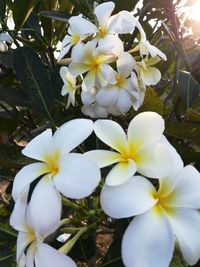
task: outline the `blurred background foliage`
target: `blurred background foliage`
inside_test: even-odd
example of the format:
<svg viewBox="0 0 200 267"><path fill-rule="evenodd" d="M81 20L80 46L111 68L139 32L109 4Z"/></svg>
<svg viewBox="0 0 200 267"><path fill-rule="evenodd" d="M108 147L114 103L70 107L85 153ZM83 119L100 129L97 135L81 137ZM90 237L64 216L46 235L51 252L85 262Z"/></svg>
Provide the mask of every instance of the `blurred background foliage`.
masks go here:
<svg viewBox="0 0 200 267"><path fill-rule="evenodd" d="M9 217L13 207L13 203L10 194L14 176L28 161L21 153L21 149L28 141L48 127L55 128L70 119L83 116L80 110L81 104L78 100L75 107L65 109L66 99L60 95L62 83L59 73L60 67L56 60L56 53L58 49L58 45L67 32L68 20L70 16L82 13L86 17L93 20L93 0L0 0L0 32L8 32L14 40L14 44L5 52L0 52L0 267L7 267L15 266L15 260L16 232L9 227ZM164 52L167 56L167 62L160 62L158 67L162 74L162 79L158 85L147 89L144 103L137 112L133 110L123 116L111 118L126 128L130 120L139 112L150 110L158 112L165 118L166 124L165 134L181 155L185 164L193 163L200 171L200 15L194 12L200 10L200 0L159 0L155 1L151 0L138 1L134 0L125 1L115 0L116 7L115 12L125 9L131 11L138 17L147 35L148 40ZM95 266L118 267L123 266L120 256L120 245L123 232L128 220L115 221L111 222L104 217L99 223L97 215L85 218L87 222L96 221L95 229L84 235L72 250L71 253L80 266ZM136 31L124 40L126 49L132 48L139 32ZM182 267L186 266L183 262L177 249L171 267ZM87 208L93 205L93 209L99 206L94 196L87 200ZM85 144L86 149L94 149L96 144L93 136ZM76 215L81 218L82 211L78 210ZM101 3L106 1L97 0ZM98 232L94 231L98 227Z"/></svg>

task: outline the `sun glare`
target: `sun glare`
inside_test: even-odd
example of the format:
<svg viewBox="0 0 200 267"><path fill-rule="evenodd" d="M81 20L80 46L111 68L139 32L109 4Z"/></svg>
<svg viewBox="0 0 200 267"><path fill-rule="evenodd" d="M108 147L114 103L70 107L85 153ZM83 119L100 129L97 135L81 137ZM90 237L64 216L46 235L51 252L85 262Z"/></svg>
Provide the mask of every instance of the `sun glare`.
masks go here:
<svg viewBox="0 0 200 267"><path fill-rule="evenodd" d="M188 11L188 15L191 20L196 20L200 21L200 0L198 0L193 4L195 5L190 6Z"/></svg>

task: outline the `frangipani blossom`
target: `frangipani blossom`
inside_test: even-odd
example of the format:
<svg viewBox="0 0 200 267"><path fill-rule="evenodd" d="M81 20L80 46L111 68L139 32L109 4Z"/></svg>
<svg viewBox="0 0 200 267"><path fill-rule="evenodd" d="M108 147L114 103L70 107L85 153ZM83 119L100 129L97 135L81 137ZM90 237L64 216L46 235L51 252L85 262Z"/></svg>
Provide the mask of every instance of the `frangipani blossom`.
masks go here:
<svg viewBox="0 0 200 267"><path fill-rule="evenodd" d="M128 52L135 52L140 51L140 55L143 56L148 56L150 54L153 58L157 56L164 60L167 60L166 55L156 47L150 44L148 40L146 39L146 35L139 21L138 22L137 20L136 25L139 30L141 38L139 44L134 48L130 51Z"/></svg>
<svg viewBox="0 0 200 267"><path fill-rule="evenodd" d="M143 61L140 62L136 62L138 68L137 68L140 78L144 83L144 84L148 86L152 85L156 85L160 80L161 78L161 74L159 70L157 68L153 67L151 67L160 61L160 58L158 57L150 58L149 60L147 57L141 60Z"/></svg>
<svg viewBox="0 0 200 267"><path fill-rule="evenodd" d="M55 226L58 219L60 219L61 207L60 193L67 197L79 199L87 196L91 194L98 184L100 180L100 172L96 163L81 154L75 153L69 153L89 136L93 130L93 123L91 120L83 119L75 119L64 124L52 135L51 129L48 129L36 137L23 149L22 153L27 156L40 161L37 163L33 163L22 168L17 174L14 180L12 194L15 201L19 198L25 187L31 184L36 179L41 176L43 176L37 184L31 196L30 214L34 228L38 233L42 228L42 224L44 225L44 229L50 225ZM50 217L53 212L54 217Z"/></svg>
<svg viewBox="0 0 200 267"><path fill-rule="evenodd" d="M77 33L82 33L88 30L88 33L95 34L94 43L106 51L106 50L115 55L120 55L124 50L122 41L118 36L118 34L123 34L132 32L134 30L136 21L133 15L129 12L124 10L112 16L111 15L115 7L114 2L108 1L110 2L103 3L99 5L94 9L94 13L96 17L98 25L86 25L86 20L81 16L77 16L76 20L71 21L71 27L75 28Z"/></svg>
<svg viewBox="0 0 200 267"><path fill-rule="evenodd" d="M15 206L10 218L10 224L19 232L17 240L17 253L16 258L17 266L22 267L41 267L45 266L52 267L58 266L67 267L76 267L75 262L69 257L65 255L53 248L47 244L43 243L44 240L47 236L55 231L54 227L52 228L47 226L46 232L41 228L42 235L39 234L34 228L32 224L32 219L30 215L30 208L29 204L27 205L28 192L28 188L25 188L16 202ZM51 213L51 217L54 217L54 213ZM59 225L59 220L57 223L57 228ZM40 220L40 218L38 217L35 219Z"/></svg>
<svg viewBox="0 0 200 267"><path fill-rule="evenodd" d="M113 121L109 120L97 120L94 125L94 131L98 138L116 151L102 150L94 150L85 153L86 155L97 162L100 168L116 163L109 173L106 178L106 184L112 186L116 186L124 183L134 175L136 171L148 177L155 178L161 177L167 174L170 170L172 162L171 156L165 144L163 144L158 140L162 137L164 129L164 121L161 116L154 112L143 112L133 118L129 125L128 130L126 135L120 125Z"/></svg>
<svg viewBox="0 0 200 267"><path fill-rule="evenodd" d="M101 195L101 201L102 207L107 214L113 217L122 218L137 215L129 225L124 235L122 242L122 256L125 266L130 267L153 267L168 267L172 258L174 249L175 237L178 242L180 249L185 260L189 265L193 265L200 259L200 213L196 210L200 208L200 173L194 167L189 165L183 168L180 167L183 165L179 158L174 159L174 164L175 170L165 177L159 180L159 187L158 192L148 180L140 176L134 176L121 186L115 187L104 186Z"/></svg>
<svg viewBox="0 0 200 267"><path fill-rule="evenodd" d="M111 62L116 58L112 56L114 55L109 55L103 54L101 50L100 49L95 47L91 42L89 42L85 45L81 44L82 43L77 44L74 48L72 52L71 59L72 57L72 62L69 66L69 71L73 74L71 75L77 76L79 75L87 72L87 73L83 80L82 85L82 90L88 92L86 91L91 91L95 86L97 82L101 84L105 82L103 78L101 70L103 65Z"/></svg>
<svg viewBox="0 0 200 267"><path fill-rule="evenodd" d="M64 84L61 91L61 95L63 96L68 94L68 99L66 107L66 109L68 108L70 104L75 105L75 96L76 90L81 86L76 85L77 81L76 82L76 77L75 77L71 74L66 66L62 66L60 70L60 75L64 83Z"/></svg>
<svg viewBox="0 0 200 267"><path fill-rule="evenodd" d="M102 72L103 76L108 84L99 90L96 96L96 100L98 104L104 107L108 107L114 105L120 113L124 113L128 111L132 105L131 94L133 89L133 85L131 79L129 77L135 66L135 61L131 55L127 52L123 52L118 58L116 63L117 67L117 72L113 70L113 68L109 66L102 66Z"/></svg>
<svg viewBox="0 0 200 267"><path fill-rule="evenodd" d="M94 33L96 29L95 25L94 25L89 21L83 18L81 14L77 16L72 16L68 21L69 24L68 35L65 36L62 42L61 48L61 52L58 58L58 60L60 60L67 54L71 47L75 46L78 43L82 41L88 37L89 35ZM77 24L79 24L79 22L81 19L81 27L77 27Z"/></svg>

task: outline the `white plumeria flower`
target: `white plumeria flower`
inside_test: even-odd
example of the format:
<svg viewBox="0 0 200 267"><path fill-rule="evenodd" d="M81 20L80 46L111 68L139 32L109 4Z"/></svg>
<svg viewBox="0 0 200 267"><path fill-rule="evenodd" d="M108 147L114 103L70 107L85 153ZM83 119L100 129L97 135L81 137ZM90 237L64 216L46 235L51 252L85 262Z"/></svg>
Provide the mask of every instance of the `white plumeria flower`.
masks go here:
<svg viewBox="0 0 200 267"><path fill-rule="evenodd" d="M100 47L116 55L122 54L123 50L123 44L121 40L118 36L118 34L124 34L132 32L134 30L136 21L133 15L129 12L124 10L112 16L111 15L115 7L114 3L110 1L110 2L103 3L99 5L94 9L94 13L97 19L97 26L93 25L93 27L90 25L87 30L92 34L96 34L95 40L93 41L97 42ZM73 27L75 27L76 31L83 32L85 25L85 19L80 16L75 20L73 22Z"/></svg>
<svg viewBox="0 0 200 267"><path fill-rule="evenodd" d="M102 150L94 150L85 153L86 155L97 162L100 168L108 166L112 164L117 163L110 171L106 178L106 184L112 186L116 186L124 183L134 175L136 171L148 177L154 178L158 178L167 174L170 170L172 162L171 156L165 144L163 144L159 141L163 134L164 128L164 121L161 116L154 112L143 112L133 118L128 127L127 135L118 123L110 120L97 120L94 125L94 131L98 138L116 151Z"/></svg>
<svg viewBox="0 0 200 267"><path fill-rule="evenodd" d="M71 105L69 104L75 105L75 94L77 90L81 86L76 85L77 81L76 82L76 77L75 77L71 74L66 66L62 66L60 70L60 75L64 83L64 84L61 91L61 95L64 96L68 94L68 99L66 107L66 109Z"/></svg>
<svg viewBox="0 0 200 267"><path fill-rule="evenodd" d="M159 70L157 68L153 67L151 67L160 61L160 58L158 57L150 58L149 60L147 57L141 60L143 61L140 62L136 62L137 66L137 70L139 74L140 78L144 83L144 84L148 86L152 85L156 85L160 80L161 78L161 74Z"/></svg>
<svg viewBox="0 0 200 267"><path fill-rule="evenodd" d="M7 43L11 44L14 40L13 39L8 33L0 33L0 52L6 52L8 49L8 47L6 43Z"/></svg>
<svg viewBox="0 0 200 267"><path fill-rule="evenodd" d="M53 248L47 244L43 243L44 239L55 231L55 227L51 228L51 226L46 229L46 233L43 228L39 231L44 233L41 235L35 230L32 224L30 213L30 209L29 204L27 205L28 192L28 188L25 188L15 204L15 206L10 218L10 224L19 232L17 240L17 251L16 258L17 266L22 267L39 267L44 266L53 267L57 266L68 267L76 267L75 262L69 257L65 255ZM51 213L51 217L54 217L54 213ZM35 219L40 220L40 216ZM59 226L59 220L57 226ZM38 210L40 207L38 205Z"/></svg>
<svg viewBox="0 0 200 267"><path fill-rule="evenodd" d="M105 82L102 76L101 70L103 65L111 62L116 58L111 55L102 54L102 51L98 48L97 48L90 42L89 41L86 45L80 44L82 43L77 44L74 48L72 52L71 59L72 57L72 62L69 66L69 71L73 74L71 75L77 76L79 75L87 72L87 73L83 80L82 85L82 90L87 92L90 91L95 87L96 83L104 84Z"/></svg>
<svg viewBox="0 0 200 267"><path fill-rule="evenodd" d="M102 72L103 76L108 83L107 85L101 88L98 92L96 96L96 100L98 104L104 107L108 107L114 105L120 113L125 113L129 110L132 105L131 94L133 89L131 79L129 77L135 66L135 62L132 56L127 52L123 52L118 58L116 63L117 67L117 72L111 67L106 65L102 67Z"/></svg>
<svg viewBox="0 0 200 267"><path fill-rule="evenodd" d="M150 44L148 40L146 39L146 35L139 21L138 22L137 20L136 25L139 30L141 37L139 44L130 51L128 52L135 52L139 51L141 56L148 56L150 54L153 58L157 56L164 60L167 60L166 55L156 47Z"/></svg>
<svg viewBox="0 0 200 267"><path fill-rule="evenodd" d="M132 91L131 89L132 101L132 105L134 109L135 110L137 111L142 104L143 104L145 96L146 87L144 83L140 78L140 81L134 72L132 72L131 75Z"/></svg>
<svg viewBox="0 0 200 267"><path fill-rule="evenodd" d="M170 174L159 180L159 187L158 192L148 180L140 176L134 176L121 186L113 187L105 185L101 194L101 205L105 212L110 216L116 218L123 218L137 215L130 224L125 232L122 242L122 256L125 266L130 267L134 266L137 267L168 267L172 258L174 249L175 237L178 242L180 249L185 260L189 265L193 265L200 259L200 215L197 209L200 209L200 174L193 166L189 165L183 168L183 164L178 156L173 156L173 168Z"/></svg>
<svg viewBox="0 0 200 267"><path fill-rule="evenodd" d="M48 129L30 141L22 151L23 154L29 157L41 161L37 163L33 163L22 168L17 174L14 180L12 192L12 196L16 202L25 187L31 184L34 180L43 175L44 175L37 184L31 196L30 214L34 228L40 233L42 221L44 225L44 229L50 225L56 226L57 221L60 219L61 205L60 192L65 196L70 198L79 199L87 196L91 194L98 184L100 180L100 172L98 167L95 162L94 162L83 155L76 153L68 153L82 143L93 131L93 123L91 120L83 119L76 119L68 122L63 125L52 135L52 130ZM54 217L50 216L54 213Z"/></svg>
<svg viewBox="0 0 200 267"><path fill-rule="evenodd" d="M86 39L89 35L94 33L96 31L96 27L89 21L83 18L81 14L80 15L71 17L68 22L69 24L68 35L65 36L62 42L61 48L61 52L58 58L58 60L60 60L67 54L71 47L75 46L78 43ZM81 25L79 25L80 21L81 19Z"/></svg>

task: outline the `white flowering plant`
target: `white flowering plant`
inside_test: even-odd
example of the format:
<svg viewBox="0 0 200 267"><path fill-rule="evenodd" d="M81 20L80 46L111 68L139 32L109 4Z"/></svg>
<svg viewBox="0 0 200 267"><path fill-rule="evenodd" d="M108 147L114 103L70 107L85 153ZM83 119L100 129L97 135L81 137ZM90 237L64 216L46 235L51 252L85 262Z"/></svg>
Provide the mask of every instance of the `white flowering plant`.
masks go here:
<svg viewBox="0 0 200 267"><path fill-rule="evenodd" d="M13 1L2 0L0 4L0 220L0 266L7 267L178 267L198 266L200 262L200 174L199 170L200 132L200 117L199 34L190 32L195 29L190 18L183 10L192 4L187 1L123 1L117 0L109 1L79 0Z"/></svg>

